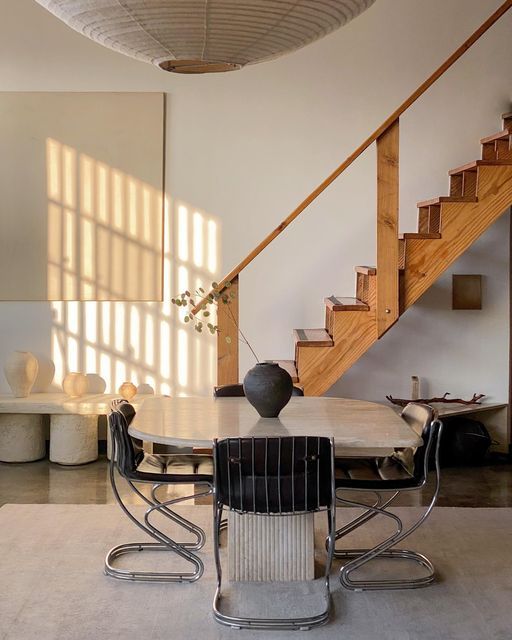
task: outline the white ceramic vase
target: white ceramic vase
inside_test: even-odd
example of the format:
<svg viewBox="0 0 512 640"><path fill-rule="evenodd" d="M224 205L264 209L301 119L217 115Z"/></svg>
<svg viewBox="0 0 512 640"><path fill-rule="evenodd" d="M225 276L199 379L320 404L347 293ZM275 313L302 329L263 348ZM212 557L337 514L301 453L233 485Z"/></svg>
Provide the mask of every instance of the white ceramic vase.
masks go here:
<svg viewBox="0 0 512 640"><path fill-rule="evenodd" d="M94 394L103 394L106 389L106 382L102 377L97 374L90 373L86 374L87 384L87 393Z"/></svg>
<svg viewBox="0 0 512 640"><path fill-rule="evenodd" d="M4 367L5 376L14 396L21 398L29 396L31 390L37 376L38 370L38 362L35 356L31 353L27 351L15 351L8 357Z"/></svg>
<svg viewBox="0 0 512 640"><path fill-rule="evenodd" d="M74 398L83 396L87 392L88 386L88 382L87 378L84 374L76 372L69 372L65 377L63 381L62 386L63 390L69 397Z"/></svg>
<svg viewBox="0 0 512 640"><path fill-rule="evenodd" d="M136 390L137 395L153 395L156 393L155 392L152 386L147 383L142 383L140 384L139 384Z"/></svg>

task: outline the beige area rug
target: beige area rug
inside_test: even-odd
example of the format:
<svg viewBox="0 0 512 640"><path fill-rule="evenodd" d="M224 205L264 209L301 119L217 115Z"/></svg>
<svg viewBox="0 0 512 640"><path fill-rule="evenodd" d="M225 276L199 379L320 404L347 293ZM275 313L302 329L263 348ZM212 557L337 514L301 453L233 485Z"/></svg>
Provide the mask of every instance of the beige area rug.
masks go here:
<svg viewBox="0 0 512 640"><path fill-rule="evenodd" d="M337 578L338 563L333 567L332 581L334 609L331 623L321 628L306 632L282 632L240 631L220 626L213 619L210 612L214 586L214 569L210 545L201 553L206 565L205 576L195 584L148 584L118 581L103 575L103 557L110 547L122 542L141 541L144 537L121 513L115 505L6 505L0 509L0 639L5 640L94 640L98 639L149 640L288 638L337 638L349 640L509 640L512 636L512 509L437 508L427 523L408 540L408 546L426 554L434 561L439 573L439 581L431 587L418 590L352 593L341 588ZM229 589L228 606L269 615L283 610L287 613L317 605L318 581L309 584L245 585ZM211 539L211 507L191 506L182 511L206 528ZM355 544L365 545L378 539L382 531L376 519L360 532ZM147 555L143 552L130 561L148 566L162 560L162 554ZM416 508L396 509L407 522L419 513ZM347 517L348 510L339 510L339 521ZM164 562L173 561L173 555L165 554ZM410 563L399 568L409 572Z"/></svg>

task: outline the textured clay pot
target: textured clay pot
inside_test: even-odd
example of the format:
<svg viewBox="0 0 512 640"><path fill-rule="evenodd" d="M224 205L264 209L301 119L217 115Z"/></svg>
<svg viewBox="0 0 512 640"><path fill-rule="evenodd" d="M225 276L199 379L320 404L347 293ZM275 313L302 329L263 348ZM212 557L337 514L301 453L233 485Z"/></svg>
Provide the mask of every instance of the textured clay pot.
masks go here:
<svg viewBox="0 0 512 640"><path fill-rule="evenodd" d="M128 401L131 401L134 396L135 396L137 392L137 388L132 382L126 381L119 387L118 392L122 397Z"/></svg>
<svg viewBox="0 0 512 640"><path fill-rule="evenodd" d="M276 363L268 362L258 363L258 364L247 372L243 384L245 394L247 399L258 412L261 417L268 418L277 417L280 412L289 401L292 395L293 385L292 379L290 375Z"/></svg>
<svg viewBox="0 0 512 640"><path fill-rule="evenodd" d="M62 386L63 390L69 397L74 398L83 396L88 390L88 382L87 378L84 374L76 372L69 372L65 377L63 381Z"/></svg>
<svg viewBox="0 0 512 640"><path fill-rule="evenodd" d="M32 353L24 351L14 351L8 358L4 366L4 372L8 383L15 397L28 397L38 374L38 362L36 358Z"/></svg>

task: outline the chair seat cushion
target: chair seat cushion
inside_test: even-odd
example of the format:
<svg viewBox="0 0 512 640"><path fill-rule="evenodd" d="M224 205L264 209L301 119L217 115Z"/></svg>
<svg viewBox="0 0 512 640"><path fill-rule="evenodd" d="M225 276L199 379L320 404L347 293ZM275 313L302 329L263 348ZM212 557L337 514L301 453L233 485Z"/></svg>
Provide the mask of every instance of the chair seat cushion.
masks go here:
<svg viewBox="0 0 512 640"><path fill-rule="evenodd" d="M159 455L144 454L142 459L137 466L137 472L152 473L165 473L166 463Z"/></svg>
<svg viewBox="0 0 512 640"><path fill-rule="evenodd" d="M383 489L404 488L410 486L414 486L415 481L412 475L392 456L384 458L358 459L336 459L336 468L335 475L337 487L360 489Z"/></svg>
<svg viewBox="0 0 512 640"><path fill-rule="evenodd" d="M157 483L185 482L211 482L213 470L212 458L207 456L188 454L149 454L145 453L143 458L137 466L134 479L144 480Z"/></svg>

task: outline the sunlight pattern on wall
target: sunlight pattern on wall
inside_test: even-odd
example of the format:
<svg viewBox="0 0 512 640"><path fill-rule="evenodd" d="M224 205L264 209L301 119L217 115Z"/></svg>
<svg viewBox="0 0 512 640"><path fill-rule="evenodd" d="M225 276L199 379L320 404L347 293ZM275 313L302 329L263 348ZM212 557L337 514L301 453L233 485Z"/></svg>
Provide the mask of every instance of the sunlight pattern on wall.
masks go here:
<svg viewBox="0 0 512 640"><path fill-rule="evenodd" d="M216 340L214 336L198 334L181 322L178 309L171 304L172 295L182 290L208 286L219 274L220 225L215 217L187 203L166 199L164 204L163 267L163 302L65 301L51 303L53 317L51 341L51 350L56 369L55 380L59 383L69 370L100 374L105 379L108 392L116 392L121 383L128 379L135 384L148 383L159 393L173 395L210 395L216 378ZM119 233L136 235L142 242L151 242L151 231L145 228L144 217L133 203L137 198L106 198L107 181L100 179L92 182L96 188L80 190L80 211L94 211L95 233L101 226L101 216L112 219ZM81 258L65 253L76 222L66 222L59 228L63 275L59 277L59 286L81 287L83 283L99 291L103 285L97 282L94 271L75 273L72 268ZM61 181L59 188L62 199L61 220L65 219L72 201L64 200L73 189L63 188ZM126 260L126 278L136 278L140 265ZM89 166L86 161L84 184L88 184L87 167L97 172L102 165L92 162ZM49 171L48 190L50 195L58 179ZM130 184L136 185L136 181L125 175L122 179L130 194ZM53 232L48 244L49 257L56 240ZM80 162L80 158L69 154L70 162ZM105 174L116 175L114 171L104 166ZM61 148L62 164L68 150ZM90 220L85 213L82 219ZM50 207L55 200L50 198Z"/></svg>
<svg viewBox="0 0 512 640"><path fill-rule="evenodd" d="M48 139L46 144L48 211L47 236L48 258L47 294L49 300L162 300L162 220L163 212L162 193L154 187L75 150L53 139Z"/></svg>

